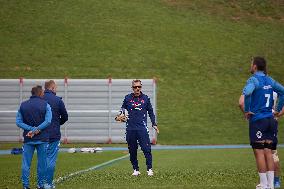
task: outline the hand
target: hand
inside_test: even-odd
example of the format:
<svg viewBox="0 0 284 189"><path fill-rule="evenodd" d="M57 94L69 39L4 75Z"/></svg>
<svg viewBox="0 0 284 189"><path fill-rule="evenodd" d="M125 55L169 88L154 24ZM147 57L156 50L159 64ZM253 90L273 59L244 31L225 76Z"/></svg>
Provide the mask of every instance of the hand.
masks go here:
<svg viewBox="0 0 284 189"><path fill-rule="evenodd" d="M26 136L32 138L34 135L35 134L31 131L29 131Z"/></svg>
<svg viewBox="0 0 284 189"><path fill-rule="evenodd" d="M245 115L245 119L249 120L252 114L253 115L255 114L252 112L245 112L244 117Z"/></svg>
<svg viewBox="0 0 284 189"><path fill-rule="evenodd" d="M156 131L158 135L159 134L159 130L157 126L158 125L154 125L153 127Z"/></svg>
<svg viewBox="0 0 284 189"><path fill-rule="evenodd" d="M116 116L115 119L117 122L126 122L128 118L125 114L120 114Z"/></svg>
<svg viewBox="0 0 284 189"><path fill-rule="evenodd" d="M33 133L36 135L40 133L40 130L37 130Z"/></svg>
<svg viewBox="0 0 284 189"><path fill-rule="evenodd" d="M36 135L40 133L40 130L36 130L34 131L29 131L26 136L31 138L35 137L33 136Z"/></svg>
<svg viewBox="0 0 284 189"><path fill-rule="evenodd" d="M284 111L283 108L281 112L279 112L278 117L280 117L284 115Z"/></svg>
<svg viewBox="0 0 284 189"><path fill-rule="evenodd" d="M279 116L279 112L275 111L273 113L274 119L278 120Z"/></svg>
<svg viewBox="0 0 284 189"><path fill-rule="evenodd" d="M279 119L280 117L284 115L284 110L283 109L279 112L274 112L273 115L274 113L274 117L275 119Z"/></svg>

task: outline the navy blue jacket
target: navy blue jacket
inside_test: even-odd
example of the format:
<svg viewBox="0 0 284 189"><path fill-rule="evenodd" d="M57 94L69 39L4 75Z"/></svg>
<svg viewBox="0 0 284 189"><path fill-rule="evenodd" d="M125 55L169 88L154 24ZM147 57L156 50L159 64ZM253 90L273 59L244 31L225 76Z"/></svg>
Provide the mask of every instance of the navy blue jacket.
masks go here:
<svg viewBox="0 0 284 189"><path fill-rule="evenodd" d="M149 97L141 92L141 94L139 97L135 97L133 93L126 95L122 106L122 111L127 110L128 112L128 119L126 123L126 130L144 130L144 129L148 130L147 125L147 111L148 113L152 123L152 125L156 125L154 112Z"/></svg>
<svg viewBox="0 0 284 189"><path fill-rule="evenodd" d="M46 114L49 120L51 116L52 115L47 115L47 109L49 106L46 101L41 98L37 96L31 96L29 100L22 102L17 116L17 125L22 128L21 125L24 124L32 128L35 128L32 130L37 130L37 129L41 130L39 134L38 134L31 138L26 136L27 134L30 130L25 129L23 133L24 140L25 144L27 142L39 141L48 142L49 138L47 127L50 123L49 121L45 124L46 118ZM44 129L38 128L42 126L40 126L41 124ZM44 127L42 124L44 123Z"/></svg>
<svg viewBox="0 0 284 189"><path fill-rule="evenodd" d="M65 107L64 103L61 98L61 97L56 96L56 95L53 91L49 90L45 90L44 94L44 98L48 103L51 107L52 111L52 119L51 124L48 128L49 136L49 141L51 142L55 141L60 140L61 136L60 127L60 125L63 125L68 119L68 114Z"/></svg>

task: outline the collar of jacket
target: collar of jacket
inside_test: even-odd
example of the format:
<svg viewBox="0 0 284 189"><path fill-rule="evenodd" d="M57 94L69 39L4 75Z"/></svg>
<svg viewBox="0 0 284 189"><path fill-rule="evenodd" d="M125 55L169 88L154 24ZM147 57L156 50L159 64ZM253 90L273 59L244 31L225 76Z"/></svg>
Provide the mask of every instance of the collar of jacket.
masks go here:
<svg viewBox="0 0 284 189"><path fill-rule="evenodd" d="M31 95L33 96L30 96L30 98L38 98L43 99L40 97L35 95Z"/></svg>
<svg viewBox="0 0 284 189"><path fill-rule="evenodd" d="M57 94L51 90L47 89L43 92L46 93L51 93L55 95Z"/></svg>
<svg viewBox="0 0 284 189"><path fill-rule="evenodd" d="M258 71L254 74L260 76L265 76L264 72L262 71Z"/></svg>
<svg viewBox="0 0 284 189"><path fill-rule="evenodd" d="M139 96L135 96L133 92L132 94L132 97L135 98L139 98L143 96L144 95L141 91Z"/></svg>

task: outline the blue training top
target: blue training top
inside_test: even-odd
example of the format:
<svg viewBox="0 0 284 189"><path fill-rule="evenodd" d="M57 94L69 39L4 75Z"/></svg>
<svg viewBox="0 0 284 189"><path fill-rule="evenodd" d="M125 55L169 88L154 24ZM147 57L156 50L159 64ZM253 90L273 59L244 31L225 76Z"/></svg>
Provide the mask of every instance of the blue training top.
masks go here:
<svg viewBox="0 0 284 189"><path fill-rule="evenodd" d="M250 122L253 122L257 120L269 117L273 117L272 111L274 103L273 96L273 91L275 91L279 96L279 101L277 105L276 109L278 112L282 109L284 102L284 87L270 77L266 75L263 72L259 71L249 78L246 85L243 90L243 94L245 97L245 112L251 112L255 113L250 117Z"/></svg>
<svg viewBox="0 0 284 189"><path fill-rule="evenodd" d="M121 108L123 112L126 110L128 111L128 119L126 123L126 130L144 130L144 129L148 130L147 125L147 111L148 113L152 123L152 125L156 125L154 112L149 97L141 92L141 96L135 97L133 93L126 95Z"/></svg>

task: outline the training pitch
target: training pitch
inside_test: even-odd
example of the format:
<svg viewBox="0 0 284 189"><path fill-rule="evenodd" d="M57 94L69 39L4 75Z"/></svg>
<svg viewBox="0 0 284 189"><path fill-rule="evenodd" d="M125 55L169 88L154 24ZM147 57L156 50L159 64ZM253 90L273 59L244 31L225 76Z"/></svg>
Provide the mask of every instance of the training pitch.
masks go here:
<svg viewBox="0 0 284 189"><path fill-rule="evenodd" d="M139 152L139 160L141 176L137 177L131 176L132 170L126 151L105 151L101 153L91 154L74 153L76 154L60 153L59 156L55 178L58 182L56 188L60 189L67 188L128 188L227 188L254 188L258 181L254 158L251 149L194 149L190 150L153 150L153 162L155 175L152 177L147 176L146 172L144 154ZM21 156L9 155L1 155L0 158L0 188L21 188L20 174ZM35 187L35 166L36 158L34 158L31 170L31 187ZM284 153L280 147L279 152L280 159L284 157ZM77 175L69 176L74 173L78 173ZM58 178L66 178L64 180Z"/></svg>

